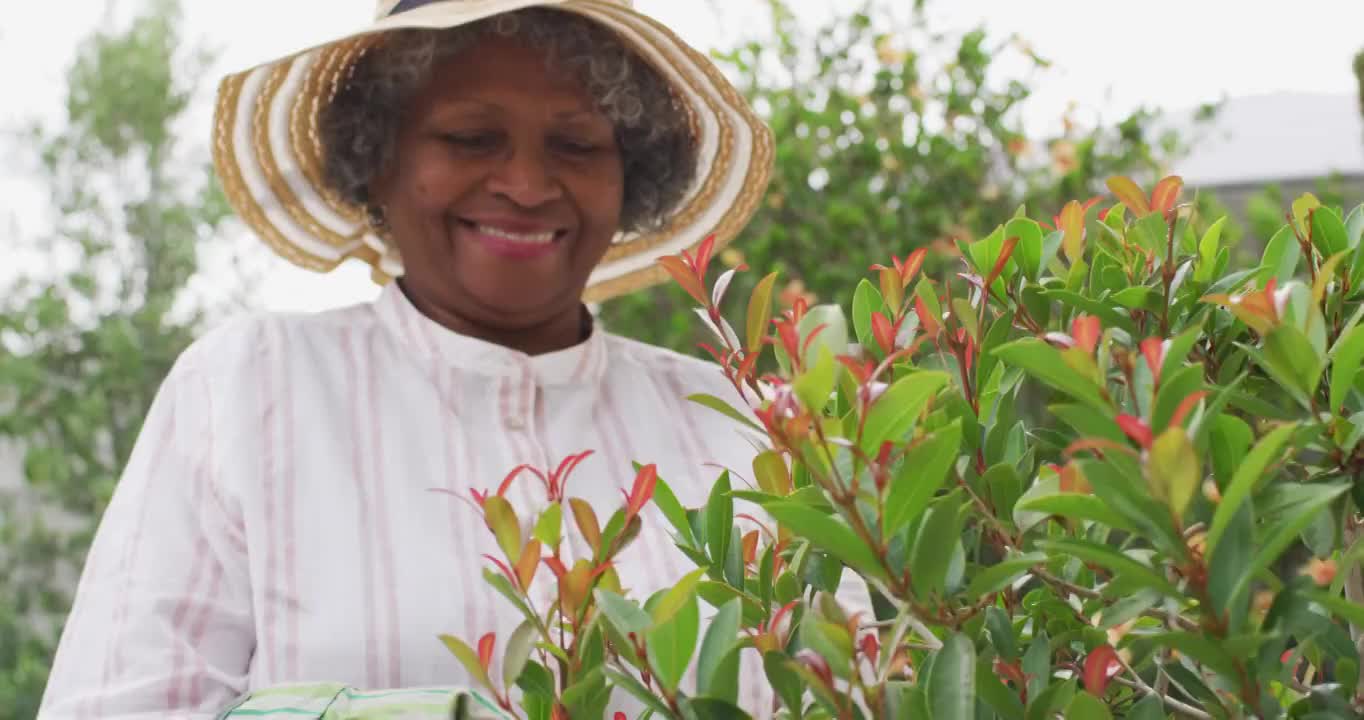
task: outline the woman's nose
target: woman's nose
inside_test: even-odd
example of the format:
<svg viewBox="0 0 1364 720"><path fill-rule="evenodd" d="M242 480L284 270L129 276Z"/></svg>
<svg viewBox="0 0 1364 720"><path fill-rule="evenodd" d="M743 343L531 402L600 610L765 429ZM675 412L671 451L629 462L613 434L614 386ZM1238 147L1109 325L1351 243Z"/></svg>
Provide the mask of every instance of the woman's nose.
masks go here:
<svg viewBox="0 0 1364 720"><path fill-rule="evenodd" d="M494 167L487 181L488 191L500 195L523 207L537 207L562 197L563 189L548 162L544 152L528 148L510 148Z"/></svg>

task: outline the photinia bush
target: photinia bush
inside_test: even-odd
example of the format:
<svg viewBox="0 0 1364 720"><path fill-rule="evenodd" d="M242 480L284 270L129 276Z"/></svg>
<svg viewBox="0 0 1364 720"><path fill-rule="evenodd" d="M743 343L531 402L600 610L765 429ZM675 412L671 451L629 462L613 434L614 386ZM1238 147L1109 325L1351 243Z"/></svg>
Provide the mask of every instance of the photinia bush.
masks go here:
<svg viewBox="0 0 1364 720"><path fill-rule="evenodd" d="M1117 202L1071 202L1044 222L1019 215L983 239L960 245L960 273L925 278L923 250L871 268L849 308L795 306L774 314L775 274L757 281L739 322L728 323L722 309L735 268L709 282L710 247L662 261L717 338L709 349L747 408L702 395L692 398L768 439L740 486L721 474L704 508L683 508L653 466L641 466L624 504L603 526L586 502L564 497L564 481L583 456L570 457L552 472L518 467L496 493L475 498L502 551L484 576L526 619L505 642L503 667L490 666L497 638L445 642L507 713L532 718L602 718L612 693L630 693L661 718L743 718L736 704L740 654L757 652L783 718L1131 718L1354 717L1364 708L1359 679L1364 590L1360 577L1364 410L1364 205L1347 215L1306 195L1295 202L1257 267L1233 268L1217 222L1199 237L1178 177L1163 178L1149 193L1121 176L1107 183ZM640 529L640 509L655 502L696 570L650 598L625 598L612 564ZM501 494L522 472L539 476L552 504L541 516L523 524ZM553 607L536 609L527 590L543 565L557 584ZM571 529L596 553L567 567L557 549ZM838 593L852 575L871 590L869 606Z"/></svg>

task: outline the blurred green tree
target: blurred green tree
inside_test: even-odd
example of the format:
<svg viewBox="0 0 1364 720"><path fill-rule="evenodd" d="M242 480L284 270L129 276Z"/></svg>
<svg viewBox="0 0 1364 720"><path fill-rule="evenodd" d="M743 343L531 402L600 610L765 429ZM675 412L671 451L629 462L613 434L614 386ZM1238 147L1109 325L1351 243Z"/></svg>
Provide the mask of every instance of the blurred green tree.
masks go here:
<svg viewBox="0 0 1364 720"><path fill-rule="evenodd" d="M1119 173L1145 180L1164 173L1168 162L1185 151L1184 139L1174 132L1157 130L1156 114L1142 109L1112 124L1082 122L1073 109L1059 120L1060 129L1047 139L1029 138L1020 114L1049 62L1021 38L992 38L982 30L946 35L931 28L922 5L864 0L818 28L799 20L783 0L768 0L772 18L771 35L717 56L774 130L778 143L768 200L724 259L729 265L745 262L755 271L738 276L728 296L745 300L754 283L769 271L782 271L788 300L805 292L823 301L840 302L869 266L927 245L950 255L957 241L980 236L1011 216L1024 202L1039 215L1057 213L1065 201L1103 192L1103 179ZM690 353L700 339L685 295L672 286L605 304L602 319L614 331Z"/></svg>
<svg viewBox="0 0 1364 720"><path fill-rule="evenodd" d="M0 442L22 454L22 473L17 484L0 485L0 720L35 717L69 597L96 525L162 378L195 335L201 317L186 287L197 269L200 244L212 235L229 210L212 180L206 148L181 146L174 126L187 112L195 82L209 62L206 54L182 47L177 0L151 0L138 17L121 29L101 28L83 42L66 78L65 115L55 126L24 129L15 146L52 202L50 232L19 241L0 296Z"/></svg>

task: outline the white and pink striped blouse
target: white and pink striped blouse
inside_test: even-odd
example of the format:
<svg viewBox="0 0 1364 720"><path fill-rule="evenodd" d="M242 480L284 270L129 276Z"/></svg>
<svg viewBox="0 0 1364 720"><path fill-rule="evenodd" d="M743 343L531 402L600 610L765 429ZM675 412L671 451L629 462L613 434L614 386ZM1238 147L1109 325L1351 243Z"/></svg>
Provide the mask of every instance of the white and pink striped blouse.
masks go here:
<svg viewBox="0 0 1364 720"><path fill-rule="evenodd" d="M496 629L500 648L519 618L481 579L482 555L497 546L470 505L429 489L444 488L462 494L492 488L520 462L546 468L572 452L596 450L570 480L568 494L593 502L604 521L633 477L632 462L654 463L685 505L702 505L721 465L747 476L754 447L733 422L682 398L695 392L734 397L717 367L597 330L579 347L532 357L450 332L421 315L392 284L374 303L315 315L254 317L212 331L186 352L165 382L93 544L52 673L41 718L213 717L244 690L301 681L335 681L370 689L463 685L468 679L436 636L447 632L471 640ZM693 568L668 539L666 521L651 508L642 534L618 569L640 598ZM510 494L525 519L543 498L528 475ZM743 703L756 710L757 695Z"/></svg>

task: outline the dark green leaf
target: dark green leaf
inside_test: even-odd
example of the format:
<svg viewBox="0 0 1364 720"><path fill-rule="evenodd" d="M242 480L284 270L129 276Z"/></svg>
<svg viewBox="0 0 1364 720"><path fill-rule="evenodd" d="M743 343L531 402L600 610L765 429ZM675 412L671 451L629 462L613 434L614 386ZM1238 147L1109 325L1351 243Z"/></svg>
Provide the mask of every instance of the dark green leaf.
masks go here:
<svg viewBox="0 0 1364 720"><path fill-rule="evenodd" d="M937 652L927 682L930 711L934 720L972 720L975 716L975 701L976 651L968 636L958 633L947 638L942 649Z"/></svg>
<svg viewBox="0 0 1364 720"><path fill-rule="evenodd" d="M966 597L980 597L997 592L1007 586L1034 566L1046 561L1047 557L1042 553L1029 553L995 563L985 568L974 577L965 592Z"/></svg>
<svg viewBox="0 0 1364 720"><path fill-rule="evenodd" d="M928 403L949 381L949 376L942 372L919 371L895 382L873 402L864 421L863 434L859 446L870 457L876 457L882 444L887 441L897 442L902 440L910 431Z"/></svg>
<svg viewBox="0 0 1364 720"><path fill-rule="evenodd" d="M723 472L713 486L705 509L706 529L706 543L712 563L722 571L726 563L732 536L733 520L733 500L730 494L731 486L728 472Z"/></svg>
<svg viewBox="0 0 1364 720"><path fill-rule="evenodd" d="M714 617L710 620L702 642L697 668L697 694L736 703L738 694L739 657L741 608L740 601L734 600L721 607Z"/></svg>
<svg viewBox="0 0 1364 720"><path fill-rule="evenodd" d="M816 547L832 555L863 574L878 578L885 579L885 572L870 548L843 522L806 506L787 502L768 504L765 509L780 523L786 526L799 536L807 539Z"/></svg>
<svg viewBox="0 0 1364 720"><path fill-rule="evenodd" d="M955 421L921 441L907 453L900 469L890 487L886 498L884 526L887 536L898 533L918 518L943 483L958 457L961 441L961 421Z"/></svg>
<svg viewBox="0 0 1364 720"><path fill-rule="evenodd" d="M922 600L939 597L944 593L946 576L951 557L949 550L959 543L964 520L963 510L964 506L960 490L955 490L938 501L929 511L920 529L911 553L910 569L914 592Z"/></svg>
<svg viewBox="0 0 1364 720"><path fill-rule="evenodd" d="M1223 534L1242 503L1246 501L1271 476L1266 471L1278 458L1296 430L1296 425L1287 424L1279 426L1264 436L1239 463L1230 483L1223 491L1208 532L1207 545L1210 553L1215 552Z"/></svg>
<svg viewBox="0 0 1364 720"><path fill-rule="evenodd" d="M1119 576L1172 597L1180 597L1180 593L1159 573L1151 567L1108 546L1083 540L1069 539L1056 539L1039 542L1039 546L1046 551L1055 554L1074 556L1084 561L1101 565Z"/></svg>
<svg viewBox="0 0 1364 720"><path fill-rule="evenodd" d="M712 395L702 394L695 394L686 398L690 401L708 408L739 422L754 431L765 434L764 429L751 419L737 410L725 401Z"/></svg>
<svg viewBox="0 0 1364 720"><path fill-rule="evenodd" d="M1004 345L995 350L996 355L1007 364L1021 368L1047 385L1089 405L1107 416L1113 411L1101 395L1099 386L1070 368L1063 358L1060 351L1043 341L1029 338Z"/></svg>
<svg viewBox="0 0 1364 720"><path fill-rule="evenodd" d="M658 682L671 691L676 689L695 652L699 629L699 612L696 596L690 593L685 602L669 619L654 626L646 635L649 662Z"/></svg>

